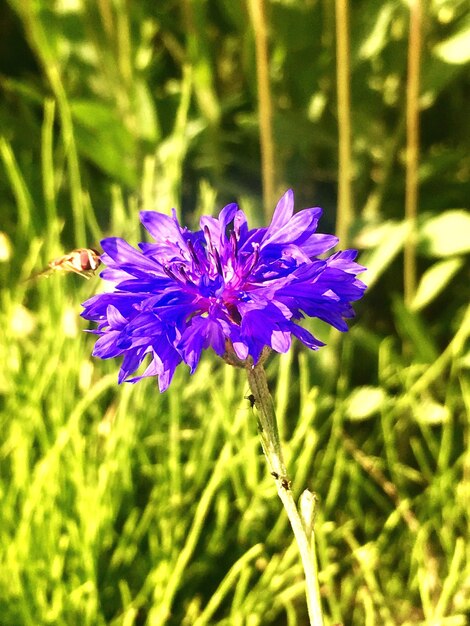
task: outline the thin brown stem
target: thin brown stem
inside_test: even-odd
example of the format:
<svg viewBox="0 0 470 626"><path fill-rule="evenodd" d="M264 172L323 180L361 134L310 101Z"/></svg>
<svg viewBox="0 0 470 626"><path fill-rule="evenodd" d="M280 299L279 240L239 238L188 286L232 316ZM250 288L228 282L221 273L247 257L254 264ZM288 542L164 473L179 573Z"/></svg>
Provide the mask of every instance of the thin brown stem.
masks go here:
<svg viewBox="0 0 470 626"><path fill-rule="evenodd" d="M406 304L410 305L416 291L416 237L418 206L418 176L419 154L419 102L422 17L421 0L412 0L410 4L410 27L408 53L407 98L406 113L407 140L406 159L406 181L405 204L405 217L410 226L409 235L405 245L404 254L404 295Z"/></svg>
<svg viewBox="0 0 470 626"><path fill-rule="evenodd" d="M258 110L260 133L260 143L262 166L263 200L265 215L268 221L273 213L275 198L275 176L273 126L272 122L273 112L269 75L268 39L267 30L267 23L265 7L265 0L248 0L248 6L255 39L258 97Z"/></svg>
<svg viewBox="0 0 470 626"><path fill-rule="evenodd" d="M351 109L350 96L350 65L349 42L349 5L348 0L336 0L335 4L336 10L336 60L338 127L339 140L338 175L338 205L337 212L336 233L342 243L342 247L347 247L350 228L353 216L352 185L351 130L351 124L350 113Z"/></svg>

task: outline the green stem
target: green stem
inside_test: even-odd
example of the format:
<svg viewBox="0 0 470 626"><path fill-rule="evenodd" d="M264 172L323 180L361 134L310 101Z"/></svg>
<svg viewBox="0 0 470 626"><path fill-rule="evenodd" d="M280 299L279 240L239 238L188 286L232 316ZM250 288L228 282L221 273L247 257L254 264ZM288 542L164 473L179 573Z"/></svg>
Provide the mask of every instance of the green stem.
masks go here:
<svg viewBox="0 0 470 626"><path fill-rule="evenodd" d="M255 366L247 366L248 383L254 398L254 407L257 411L259 432L263 449L271 472L276 482L277 490L290 522L299 550L305 575L307 604L311 626L323 626L323 621L318 581L318 574L313 541L314 537L312 524L307 521L303 522L296 505L291 488L291 482L288 476L283 457L273 401L269 391L265 372L262 363Z"/></svg>

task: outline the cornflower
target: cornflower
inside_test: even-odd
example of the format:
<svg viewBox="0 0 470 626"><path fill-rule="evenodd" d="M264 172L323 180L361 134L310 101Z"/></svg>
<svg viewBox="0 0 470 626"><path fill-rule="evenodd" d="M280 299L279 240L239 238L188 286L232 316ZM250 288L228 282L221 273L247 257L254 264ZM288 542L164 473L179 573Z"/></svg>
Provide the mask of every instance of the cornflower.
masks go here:
<svg viewBox="0 0 470 626"><path fill-rule="evenodd" d="M114 289L110 292L97 294L85 302L82 316L99 324L93 332L99 336L92 355L105 359L123 356L118 382L135 382L150 375L158 377L160 392L167 390L178 364L185 362L194 374L204 349L211 348L221 357L258 364L265 347L280 353L288 352L293 335L309 348L316 350L324 344L298 323L304 316L320 318L341 331L347 330L346 319L354 316L351 303L362 296L365 286L356 276L365 269L354 262L357 252L352 250L338 252L325 259L317 258L339 243L335 236L315 232L322 212L320 208L308 208L294 214L293 192L289 189L278 203L269 228L249 228L245 214L234 203L224 207L218 217L202 216L199 231L193 232L180 225L173 210L172 216L150 211L140 212L141 222L153 238L153 243L140 243L138 251L121 238L111 237L101 242L104 253L100 259L108 267L100 274ZM145 370L137 376L132 376L146 358L149 362Z"/></svg>
<svg viewBox="0 0 470 626"><path fill-rule="evenodd" d="M278 202L270 225L266 228L249 228L245 214L234 203L224 207L217 218L203 215L200 220L200 229L194 232L180 226L174 210L172 216L150 211L140 212L141 222L154 240L150 243L139 243L139 251L120 238L106 238L101 243L104 253L100 258L107 268L100 274L112 287L112 291L95 295L84 303L83 317L98 324L92 332L99 336L92 354L104 359L123 356L118 381L135 382L145 377L157 377L160 391L167 390L178 365L184 361L194 373L204 349L211 348L229 364L246 369L254 409L257 415L262 447L298 544L306 579L306 593L310 623L315 626L323 625L314 542L313 517L316 496L306 489L302 494L300 512L296 506L282 452L273 401L269 391L263 364L270 352L287 353L293 336L314 351L325 345L299 323L305 316L319 318L341 331L348 330L345 320L354 316L351 304L363 295L366 286L356 277L365 269L355 262L356 250L339 251L326 258L319 258L339 243L335 236L315 232L322 213L321 208L307 208L295 214L293 192L289 189ZM135 375L145 360L145 371Z"/></svg>

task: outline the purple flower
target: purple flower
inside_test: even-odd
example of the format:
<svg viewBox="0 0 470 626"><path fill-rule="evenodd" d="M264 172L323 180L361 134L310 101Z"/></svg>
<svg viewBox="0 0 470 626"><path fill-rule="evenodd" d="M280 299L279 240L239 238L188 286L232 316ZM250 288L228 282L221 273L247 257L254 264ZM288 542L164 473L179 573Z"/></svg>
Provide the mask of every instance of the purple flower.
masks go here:
<svg viewBox="0 0 470 626"><path fill-rule="evenodd" d="M362 296L366 286L355 276L365 269L354 262L357 252L353 250L338 252L325 259L317 258L339 242L335 236L315 233L322 210L313 207L293 214L293 193L290 189L278 202L269 228L249 229L246 216L234 203L222 209L218 218L202 216L199 231L193 232L179 225L174 211L172 217L151 211L141 212L141 221L155 242L139 244L139 252L121 238L107 238L101 242L104 253L100 259L107 267L100 275L114 286L112 292L95 295L84 303L83 317L99 324L94 332L99 336L92 354L101 358L124 356L118 380L134 382L146 376L158 376L160 392L166 390L179 363L184 361L194 373L203 349L212 348L220 357L230 353L242 361L250 357L256 365L265 346L282 353L290 348L292 334L314 351L324 344L295 322L306 316L319 318L342 331L348 330L344 318L354 317L351 303ZM131 376L149 356L147 368L138 377Z"/></svg>

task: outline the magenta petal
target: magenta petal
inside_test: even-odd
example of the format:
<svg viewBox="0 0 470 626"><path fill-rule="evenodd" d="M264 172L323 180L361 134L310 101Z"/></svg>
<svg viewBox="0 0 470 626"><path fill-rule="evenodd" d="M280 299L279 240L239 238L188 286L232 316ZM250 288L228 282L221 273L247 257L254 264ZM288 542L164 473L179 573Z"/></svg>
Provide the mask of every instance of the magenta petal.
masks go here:
<svg viewBox="0 0 470 626"><path fill-rule="evenodd" d="M271 337L271 344L272 349L280 353L285 353L290 349L291 345L291 334L289 331L273 330Z"/></svg>
<svg viewBox="0 0 470 626"><path fill-rule="evenodd" d="M185 245L180 226L175 218L170 216L153 211L140 211L140 217L141 223L152 236L157 244L162 245L169 244L174 247L175 247L179 244Z"/></svg>
<svg viewBox="0 0 470 626"><path fill-rule="evenodd" d="M294 202L294 195L292 189L288 189L278 202L276 207L269 227L266 233L266 239L268 239L286 225L293 216Z"/></svg>
<svg viewBox="0 0 470 626"><path fill-rule="evenodd" d="M278 229L267 232L262 243L262 247L275 243L295 243L301 238L305 238L307 232L314 233L320 216L323 211L319 208L310 208L302 211L293 216L288 222Z"/></svg>
<svg viewBox="0 0 470 626"><path fill-rule="evenodd" d="M97 356L104 359L114 357L120 355L123 351L118 347L117 340L120 335L120 331L109 331L98 338L93 351L93 356Z"/></svg>
<svg viewBox="0 0 470 626"><path fill-rule="evenodd" d="M101 241L102 247L112 260L113 264L126 265L132 264L137 266L141 272L146 270L152 272L159 269L159 266L152 261L148 259L140 252L136 250L124 240L119 238L109 238Z"/></svg>
<svg viewBox="0 0 470 626"><path fill-rule="evenodd" d="M127 320L120 312L116 307L110 304L107 308L106 312L108 324L109 324L111 328L118 330L122 328L127 324Z"/></svg>
<svg viewBox="0 0 470 626"><path fill-rule="evenodd" d="M307 346L311 349L316 350L320 347L324 346L325 344L319 340L314 337L310 332L303 328L297 325L292 323L290 327L292 334L295 336Z"/></svg>
<svg viewBox="0 0 470 626"><path fill-rule="evenodd" d="M302 243L302 249L307 256L311 258L318 255L323 254L337 245L339 240L336 236L330 235L314 233L309 239Z"/></svg>
<svg viewBox="0 0 470 626"><path fill-rule="evenodd" d="M243 361L244 360L249 356L249 348L244 342L240 341L233 341L233 347L236 354L239 359Z"/></svg>
<svg viewBox="0 0 470 626"><path fill-rule="evenodd" d="M193 372L199 361L202 349L211 346L217 354L223 355L225 351L225 338L220 325L217 321L209 317L194 317L190 325L183 334L179 343L179 346L182 352L184 361L188 364Z"/></svg>
<svg viewBox="0 0 470 626"><path fill-rule="evenodd" d="M225 233L225 228L234 220L235 216L238 211L238 206L236 203L232 203L225 206L220 213L218 218L220 225L221 230Z"/></svg>

